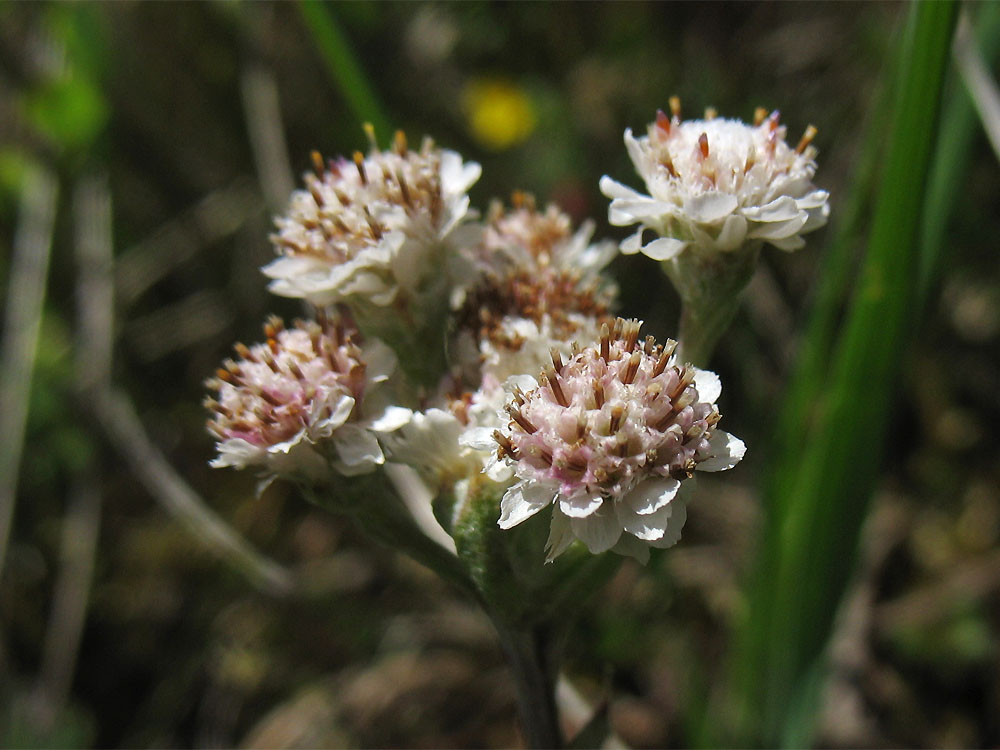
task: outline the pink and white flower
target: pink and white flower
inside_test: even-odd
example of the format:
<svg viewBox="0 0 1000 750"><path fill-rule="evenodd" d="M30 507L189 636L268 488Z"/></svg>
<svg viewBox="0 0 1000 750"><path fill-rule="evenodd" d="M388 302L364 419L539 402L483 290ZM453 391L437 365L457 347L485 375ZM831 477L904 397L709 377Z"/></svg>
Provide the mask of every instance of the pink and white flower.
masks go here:
<svg viewBox="0 0 1000 750"><path fill-rule="evenodd" d="M610 331L606 326L599 343L579 351L564 363L558 354L539 380L525 376L507 381L512 399L506 404L504 426L491 432L484 427L465 439L479 448L492 443L497 452L487 472L501 476L512 468L518 480L503 496L499 526L507 530L552 505L552 520L546 555L551 561L579 538L593 554L612 550L647 560L650 547L670 547L678 541L686 516L686 500L680 489L696 470L717 471L732 468L745 454L744 442L718 429L720 381L714 373L678 364L673 357L675 342L660 347L650 337L640 343L638 322L618 319Z"/></svg>
<svg viewBox="0 0 1000 750"><path fill-rule="evenodd" d="M249 347L237 345L238 360L228 360L206 384L219 394L205 401L213 416L207 427L218 440L218 457L210 464L214 467L260 467L268 477L287 476L316 482L327 478L332 470L348 476L371 472L385 460L373 431L399 428L409 412L405 409L384 404L372 396L372 388L388 379L395 366L395 357L387 347L373 339L361 350L341 323L323 319L319 322L297 322L294 328L286 329L280 319L272 318L265 326L267 342Z"/></svg>
<svg viewBox="0 0 1000 750"><path fill-rule="evenodd" d="M262 269L272 280L269 289L280 296L303 298L319 306L352 301L386 307L401 292L418 293L431 277L438 278L450 257L458 258L458 248L476 242L479 229L470 223L468 190L482 172L477 163L463 163L460 154L438 148L427 138L419 151L410 150L402 133L397 133L394 148L386 151L372 150L366 158L358 151L352 161L340 158L326 163L314 152L315 172L305 175L306 189L294 192L286 215L275 220L279 231L271 238L280 257Z"/></svg>
<svg viewBox="0 0 1000 750"><path fill-rule="evenodd" d="M649 194L640 193L604 175L600 182L601 191L612 200L609 209L609 223L618 226L640 225L637 231L621 243L620 250L629 255L640 251L655 260L670 260L689 248L705 253L734 252L745 246L767 242L788 252L804 246L803 235L825 225L829 210L828 193L813 186L816 149L809 144L817 131L811 125L795 149L787 145L777 110L769 116L759 108L753 125L730 119L681 120L679 100L671 98L672 118L660 111L645 135L636 139L628 128L623 138L630 157ZM651 229L658 237L645 242L642 231Z"/></svg>

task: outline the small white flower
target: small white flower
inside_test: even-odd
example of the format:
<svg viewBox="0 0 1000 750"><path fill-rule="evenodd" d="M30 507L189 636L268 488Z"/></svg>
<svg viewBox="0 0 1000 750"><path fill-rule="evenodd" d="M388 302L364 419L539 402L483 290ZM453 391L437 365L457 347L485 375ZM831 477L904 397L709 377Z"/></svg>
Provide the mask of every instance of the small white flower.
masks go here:
<svg viewBox="0 0 1000 750"><path fill-rule="evenodd" d="M759 108L754 125L727 119L681 120L679 100L671 98L672 118L659 111L647 134L636 139L629 128L623 137L630 157L649 194L642 194L604 175L600 183L601 191L612 200L609 209L609 223L618 226L640 225L637 231L621 243L620 250L629 255L640 251L657 261L673 259L689 247L705 253L732 252L752 243L767 242L788 252L804 246L803 235L825 224L829 211L827 191L817 189L811 182L816 169L815 148L809 145L816 131L810 126L794 150L785 142L785 127L778 124L778 111L768 116ZM645 228L659 235L647 243L643 238Z"/></svg>
<svg viewBox="0 0 1000 750"><path fill-rule="evenodd" d="M373 386L386 380L396 365L393 354L378 341L370 341L362 352L341 323L322 318L320 323L299 321L293 329L285 329L280 319L274 318L264 327L268 342L250 347L237 345L238 361L229 360L206 385L219 392L217 398L206 399L206 405L214 414L207 427L217 437L219 456L210 464L214 467L259 467L269 476L292 476L315 482L328 478L331 467L346 476L368 473L385 460L373 430L387 431L400 427L409 410L381 405L369 396Z"/></svg>
<svg viewBox="0 0 1000 750"><path fill-rule="evenodd" d="M531 378L508 383L513 398L506 406L506 425L492 433L500 464L512 467L519 481L509 488L502 500L499 526L507 530L547 507L554 506L547 554L549 561L563 552L577 538L594 554L612 550L646 560L649 547L670 547L678 540L686 515L685 498L677 493L694 470L717 471L731 468L742 458L746 448L740 440L716 428L720 415L715 405L722 387L716 374L674 362L674 341L662 348L650 339L639 343L639 322L617 320L611 332L606 327L599 343L580 351L564 363L557 356L539 384Z"/></svg>
<svg viewBox="0 0 1000 750"><path fill-rule="evenodd" d="M609 308L615 293L615 287L605 281L599 273L616 253L613 242L592 243L593 225L588 222L574 233L570 217L551 204L544 212L537 210L532 196L515 192L512 209L504 210L498 202L493 205L482 241L472 252L481 276L457 306L457 332L452 348L453 360L473 380L481 374L503 381L511 375L536 371L549 360L549 352L554 346L564 355L568 354L574 342L582 344L595 339L602 322L610 321Z"/></svg>
<svg viewBox="0 0 1000 750"><path fill-rule="evenodd" d="M279 231L271 237L280 257L262 269L273 280L269 290L281 296L303 298L319 306L353 300L382 307L391 304L399 292L417 293L430 279L438 279L449 257L458 258L457 248L476 242L479 229L466 223L470 217L467 190L480 176L479 164L463 162L457 153L437 148L427 138L419 151L409 150L402 133L397 133L394 149L382 152L373 149L367 158L356 152L353 160L331 160L326 166L314 152L315 174L306 174L306 189L293 193L287 214L275 220Z"/></svg>

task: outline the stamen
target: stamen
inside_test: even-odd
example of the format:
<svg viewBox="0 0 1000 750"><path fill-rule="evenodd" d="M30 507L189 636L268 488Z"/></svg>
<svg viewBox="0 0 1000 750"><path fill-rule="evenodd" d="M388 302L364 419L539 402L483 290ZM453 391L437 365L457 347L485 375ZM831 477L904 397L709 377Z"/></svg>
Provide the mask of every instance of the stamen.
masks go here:
<svg viewBox="0 0 1000 750"><path fill-rule="evenodd" d="M376 139L374 126L369 122L365 122L362 126L370 146L371 151L376 152L380 150Z"/></svg>
<svg viewBox="0 0 1000 750"><path fill-rule="evenodd" d="M675 95L669 98L669 106L673 117L680 120L681 116L681 102L679 97Z"/></svg>
<svg viewBox="0 0 1000 750"><path fill-rule="evenodd" d="M605 402L605 393L603 385L600 381L595 381L594 386L594 394L596 406L597 409L602 408Z"/></svg>
<svg viewBox="0 0 1000 750"><path fill-rule="evenodd" d="M408 150L408 145L405 133L401 130L397 130L394 135L394 147L396 152L402 157L406 157Z"/></svg>
<svg viewBox="0 0 1000 750"><path fill-rule="evenodd" d="M716 108L712 107L706 107L704 115L704 119L707 121L712 120L716 118L718 114Z"/></svg>
<svg viewBox="0 0 1000 750"><path fill-rule="evenodd" d="M624 384L629 385L633 383L641 361L641 353L638 351L634 351L630 357L622 381Z"/></svg>
<svg viewBox="0 0 1000 750"><path fill-rule="evenodd" d="M551 391L557 402L563 407L568 407L569 403L565 396L558 379L558 377L552 370L545 373L546 380L547 380Z"/></svg>
<svg viewBox="0 0 1000 750"><path fill-rule="evenodd" d="M759 106L755 108L753 122L754 126L760 126L764 121L768 114L766 108Z"/></svg>
<svg viewBox="0 0 1000 750"><path fill-rule="evenodd" d="M668 339L664 346L661 354L653 370L653 376L655 377L660 375L665 369L677 346L677 342L672 340Z"/></svg>
<svg viewBox="0 0 1000 750"><path fill-rule="evenodd" d="M313 168L318 178L319 176L321 179L325 170L323 158L321 154L318 150L312 150L310 155Z"/></svg>
<svg viewBox="0 0 1000 750"><path fill-rule="evenodd" d="M408 186L402 172L397 170L396 174L396 178L399 184L402 198L404 202L407 206L413 206L412 201Z"/></svg>
<svg viewBox="0 0 1000 750"><path fill-rule="evenodd" d="M498 430L494 430L493 435L494 440L498 443L500 456L502 459L505 455L514 460L518 460L518 453L517 449L510 440Z"/></svg>
<svg viewBox="0 0 1000 750"><path fill-rule="evenodd" d="M516 406L508 404L505 409L511 417L526 433L531 434L535 433L539 429L527 419Z"/></svg>
<svg viewBox="0 0 1000 750"><path fill-rule="evenodd" d="M605 362L609 362L610 350L610 332L607 323L603 323L601 330L600 351L601 357Z"/></svg>
<svg viewBox="0 0 1000 750"><path fill-rule="evenodd" d="M701 155L703 159L707 159L709 155L709 147L707 135L706 133L702 133L699 137L698 144Z"/></svg>
<svg viewBox="0 0 1000 750"><path fill-rule="evenodd" d="M625 346L627 351L634 351L638 338L639 332L641 325L638 320L628 320L624 327L624 336Z"/></svg>
<svg viewBox="0 0 1000 750"><path fill-rule="evenodd" d="M562 361L561 354L557 348L554 347L550 349L550 355L555 372L561 374L564 365Z"/></svg>
<svg viewBox="0 0 1000 750"><path fill-rule="evenodd" d="M364 157L360 151L354 151L353 158L363 185L368 186L368 179L364 164Z"/></svg>
<svg viewBox="0 0 1000 750"><path fill-rule="evenodd" d="M664 136L669 136L671 129L671 125L670 118L660 109L658 109L656 115L656 125Z"/></svg>
<svg viewBox="0 0 1000 750"><path fill-rule="evenodd" d="M810 124L807 127L795 150L796 153L801 154L812 141L818 132L817 128Z"/></svg>
<svg viewBox="0 0 1000 750"><path fill-rule="evenodd" d="M616 433L620 426L624 413L624 407L620 405L613 405L611 411L611 416L609 424L609 430L610 434Z"/></svg>

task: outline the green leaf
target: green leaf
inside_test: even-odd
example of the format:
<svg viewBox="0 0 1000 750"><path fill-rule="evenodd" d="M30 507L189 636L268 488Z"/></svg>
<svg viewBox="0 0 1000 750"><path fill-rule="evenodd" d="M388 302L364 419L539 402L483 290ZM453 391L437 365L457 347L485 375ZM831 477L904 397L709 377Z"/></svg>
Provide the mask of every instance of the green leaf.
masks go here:
<svg viewBox="0 0 1000 750"><path fill-rule="evenodd" d="M914 323L919 261L917 246L924 205L924 189L933 151L941 95L956 12L953 2L911 4L906 32L901 41L887 141L879 128L871 132L867 153L879 152L883 169L862 269L839 339L830 348L848 261L845 248L832 258L835 276L823 286L806 345L804 365L797 369L765 499L768 515L755 585L750 593L737 667L741 729L740 741L774 745L803 733L785 725L790 717L802 727L807 707L787 716L794 697L803 693L810 667L821 656L856 555L858 537L880 465L893 396L897 391L908 332ZM852 223L862 209L862 196L853 203Z"/></svg>

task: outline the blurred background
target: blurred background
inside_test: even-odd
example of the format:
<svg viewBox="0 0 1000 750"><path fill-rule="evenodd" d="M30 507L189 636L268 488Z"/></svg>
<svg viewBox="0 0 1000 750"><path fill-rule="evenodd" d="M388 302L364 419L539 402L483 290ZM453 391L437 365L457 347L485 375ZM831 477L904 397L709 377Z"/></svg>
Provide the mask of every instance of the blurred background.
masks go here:
<svg viewBox="0 0 1000 750"><path fill-rule="evenodd" d="M627 560L616 579L593 597L566 647L566 672L583 701L606 705L612 729L630 747L685 747L705 742L705 725L726 719L737 632L756 603L747 588L769 507L762 493L777 414L840 217L863 176L861 151L884 127L883 85L908 7L893 3L524 4L520 3L227 3L0 4L0 266L3 312L0 472L0 745L78 747L500 747L520 744L512 685L489 624L475 607L420 566L362 539L350 523L309 506L289 487L275 483L258 499L252 474L209 469L214 444L204 428L203 381L238 341L255 342L266 314L299 315L295 302L270 296L258 268L274 256L267 235L315 148L329 157L368 147L359 123L370 120L384 146L399 127L416 143L424 134L484 166L472 203L481 208L519 188L598 224L597 235L621 239L626 231L608 226L598 180L603 173L636 185L621 139L625 126L639 130L677 93L688 117L714 106L721 115L750 119L756 105L780 109L793 143L810 122L819 128L817 185L831 192L832 221L793 256L767 247L740 314L712 362L727 386L721 402L728 428L751 447L746 461L722 480L702 481L681 544L643 568ZM824 747L980 747L1000 744L1000 268L1000 173L990 143L969 114L963 167L945 185L951 211L925 301L913 314L914 345L898 368L887 441L858 548L847 538L833 564L851 577L817 686L813 742ZM646 258L614 260L622 315L642 318L658 339L675 332L678 309L670 286ZM840 240L851 273L864 247ZM860 412L847 443L863 436L870 415ZM944 100L967 102L953 75Z"/></svg>

